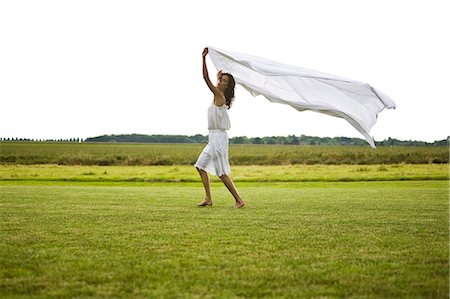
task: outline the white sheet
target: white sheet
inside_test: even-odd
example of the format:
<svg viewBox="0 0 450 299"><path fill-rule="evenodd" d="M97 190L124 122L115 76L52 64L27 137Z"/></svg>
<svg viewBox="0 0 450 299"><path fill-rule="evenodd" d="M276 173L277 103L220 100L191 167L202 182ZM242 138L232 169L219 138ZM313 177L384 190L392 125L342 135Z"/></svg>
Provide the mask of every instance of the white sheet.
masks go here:
<svg viewBox="0 0 450 299"><path fill-rule="evenodd" d="M370 135L370 130L377 120L377 116L384 108L395 109L396 105L388 96L368 84L304 68L287 65L261 58L241 53L220 50L209 46L209 56L216 68L232 74L236 82L249 91L253 96L262 95L272 102L287 104L300 111L309 110L345 119L362 134L370 145L375 148L374 138Z"/></svg>

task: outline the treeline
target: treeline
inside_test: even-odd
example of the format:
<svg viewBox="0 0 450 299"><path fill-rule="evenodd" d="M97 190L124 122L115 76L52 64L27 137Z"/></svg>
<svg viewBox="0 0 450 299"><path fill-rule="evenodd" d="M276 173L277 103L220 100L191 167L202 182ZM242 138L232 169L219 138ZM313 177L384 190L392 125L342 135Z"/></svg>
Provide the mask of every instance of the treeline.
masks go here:
<svg viewBox="0 0 450 299"><path fill-rule="evenodd" d="M132 134L123 134L121 135L104 135L96 137L87 138L85 141L88 142L113 142L136 143L206 143L209 137L198 134L193 136L177 135L154 135Z"/></svg>
<svg viewBox="0 0 450 299"><path fill-rule="evenodd" d="M85 139L83 138L79 138L53 139L39 139L19 138L1 138L0 136L0 141L4 141L21 142L55 142L74 143L80 143L85 141Z"/></svg>
<svg viewBox="0 0 450 299"><path fill-rule="evenodd" d="M230 138L230 144L262 144L310 145L326 145L335 146L339 145L348 146L367 146L367 142L359 138L337 137L332 138L328 137L323 138L303 135L299 136L293 135L285 136L257 137L251 138L244 136ZM191 136L179 135L154 135L132 134L123 134L121 135L105 135L86 139L85 142L122 142L131 143L135 142L140 143L207 143L209 136L199 134ZM383 141L376 142L376 146L448 146L449 142L449 138L431 143L420 141L405 141L389 138Z"/></svg>
<svg viewBox="0 0 450 299"><path fill-rule="evenodd" d="M70 143L93 142L99 142L106 143L110 142L123 143L208 143L208 136L199 134L191 136L181 135L155 135L133 134L121 134L119 135L105 135L83 139L84 138L54 139L39 139L17 138L0 138L0 141L27 142L59 142ZM250 138L245 136L241 136L230 138L230 144L251 144L288 145L318 145L341 146L367 146L367 142L361 138L338 137L331 138L329 137L318 137L302 135L300 136L290 135L288 136L278 136L258 137ZM448 138L430 143L422 141L414 141L410 140L406 141L391 138L381 141L376 142L377 146L449 146L449 136Z"/></svg>

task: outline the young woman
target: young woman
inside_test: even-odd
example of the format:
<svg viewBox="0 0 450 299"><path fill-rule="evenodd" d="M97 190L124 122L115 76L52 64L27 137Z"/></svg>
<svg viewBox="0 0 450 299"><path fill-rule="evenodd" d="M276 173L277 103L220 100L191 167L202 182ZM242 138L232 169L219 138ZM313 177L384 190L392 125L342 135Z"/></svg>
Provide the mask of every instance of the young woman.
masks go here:
<svg viewBox="0 0 450 299"><path fill-rule="evenodd" d="M219 177L233 196L236 202L234 207L241 208L245 205L229 175L231 173L228 158L228 136L226 130L230 129L230 123L227 111L231 106L234 96L235 81L232 75L227 73L218 72L217 77L217 86L213 85L209 77L206 62L206 57L209 48L205 48L202 53L203 61L203 76L206 83L214 95L214 99L208 110L208 126L209 132L208 143L203 150L195 164L202 180L206 195L204 201L198 204L200 207L211 206L212 202L208 172Z"/></svg>

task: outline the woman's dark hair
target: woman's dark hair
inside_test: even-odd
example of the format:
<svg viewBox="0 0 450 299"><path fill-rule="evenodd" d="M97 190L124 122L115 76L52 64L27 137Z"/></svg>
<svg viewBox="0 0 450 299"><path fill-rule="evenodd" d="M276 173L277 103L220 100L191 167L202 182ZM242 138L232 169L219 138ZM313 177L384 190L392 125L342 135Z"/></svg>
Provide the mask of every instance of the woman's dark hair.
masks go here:
<svg viewBox="0 0 450 299"><path fill-rule="evenodd" d="M235 82L234 78L231 74L227 73L223 73L222 76L227 75L229 79L227 88L224 92L224 95L226 99L226 104L228 107L228 109L230 109L232 102L234 98Z"/></svg>

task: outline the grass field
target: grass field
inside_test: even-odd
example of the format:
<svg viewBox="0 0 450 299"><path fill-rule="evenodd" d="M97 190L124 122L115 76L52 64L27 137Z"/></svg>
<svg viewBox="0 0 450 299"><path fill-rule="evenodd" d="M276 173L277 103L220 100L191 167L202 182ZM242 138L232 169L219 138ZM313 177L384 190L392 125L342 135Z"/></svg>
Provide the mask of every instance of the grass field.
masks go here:
<svg viewBox="0 0 450 299"><path fill-rule="evenodd" d="M125 166L148 165L193 165L205 144L137 144L115 143L40 143L18 142L0 142L0 164L48 164L71 165L100 165L105 166L118 165ZM380 147L374 150L368 146L309 146L287 145L239 145L231 144L230 149L230 162L233 166L240 165L299 165L329 164L334 165L347 164L354 165L377 164L434 164L449 163L449 147Z"/></svg>
<svg viewBox="0 0 450 299"><path fill-rule="evenodd" d="M233 208L233 200L221 184L213 182L214 207L198 208L194 205L202 199L203 192L199 183L185 183L6 181L0 182L0 209L2 241L0 245L0 298L108 298L113 297L142 298L448 298L449 253L448 242L448 181L336 182L239 183L238 187L248 205L239 211Z"/></svg>
<svg viewBox="0 0 450 299"><path fill-rule="evenodd" d="M233 209L233 199L216 177L212 179L213 207L199 208L195 205L204 198L199 176L192 165L204 145L104 144L69 144L13 143L0 143L0 298L383 298L449 298L449 179L448 148L380 148L376 150L360 147L230 146L232 176L247 205L241 210Z"/></svg>
<svg viewBox="0 0 450 299"><path fill-rule="evenodd" d="M266 166L232 166L232 177L237 182L290 182L327 181L388 181L411 180L449 180L449 164L430 164L422 165L400 164L390 165L288 165ZM0 165L0 180L25 181L72 181L95 182L200 182L200 178L193 165L157 166L72 166L50 165ZM216 177L210 177L214 181L219 181Z"/></svg>

